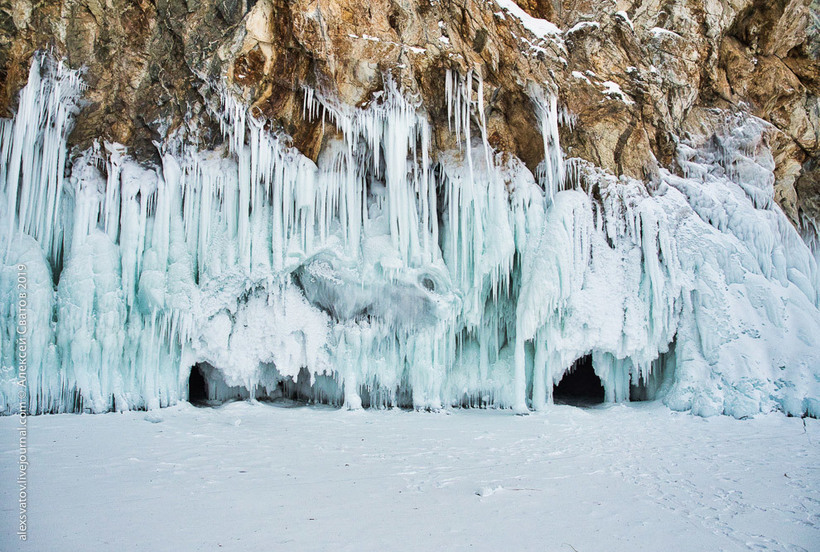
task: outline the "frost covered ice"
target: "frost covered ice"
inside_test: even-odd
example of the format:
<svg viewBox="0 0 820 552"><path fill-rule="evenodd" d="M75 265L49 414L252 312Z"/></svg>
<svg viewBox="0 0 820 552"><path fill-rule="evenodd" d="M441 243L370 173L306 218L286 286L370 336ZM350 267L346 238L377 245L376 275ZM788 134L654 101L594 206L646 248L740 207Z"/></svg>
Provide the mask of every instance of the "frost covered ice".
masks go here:
<svg viewBox="0 0 820 552"><path fill-rule="evenodd" d="M224 144L206 151L181 130L157 145L161 166L141 166L119 144L99 144L68 159L65 142L83 89L78 74L43 56L36 56L15 119L0 122L2 249L0 343L3 365L14 366L14 282L19 264L27 266L30 293L28 385L31 412L128 410L166 406L188 398L188 380L193 367L204 375L209 399L277 397L286 394L353 408L396 406L435 409L451 406L546 408L552 401L552 390L578 359L589 357L610 401L660 397L673 409L742 416L777 409L796 415L820 412L818 274L816 257L772 200L773 162L765 141L766 123L747 115L727 115L709 138L679 144L681 176L664 171L651 185L606 173L578 159L564 159L558 137L560 123L572 121L545 86L528 87L543 136L544 160L533 173L515 157L495 152L486 139L481 73L445 73L449 125L459 144L455 151L436 151L425 107L410 102L390 79L365 109L341 105L321 91L305 88L303 117L336 127L341 137L326 144L315 163L288 145L287 137L273 133L227 90L216 87ZM0 385L0 411L16 410L16 379L6 374Z"/></svg>

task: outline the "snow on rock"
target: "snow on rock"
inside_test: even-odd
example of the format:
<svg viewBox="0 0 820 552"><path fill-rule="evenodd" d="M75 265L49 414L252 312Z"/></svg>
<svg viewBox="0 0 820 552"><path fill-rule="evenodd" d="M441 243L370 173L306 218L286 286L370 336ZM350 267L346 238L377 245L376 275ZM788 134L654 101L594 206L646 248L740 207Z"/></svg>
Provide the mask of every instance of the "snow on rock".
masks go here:
<svg viewBox="0 0 820 552"><path fill-rule="evenodd" d="M590 30L596 30L600 28L600 23L593 21L582 21L577 23L567 30L565 33L567 36L571 35L575 33L582 32Z"/></svg>
<svg viewBox="0 0 820 552"><path fill-rule="evenodd" d="M628 95L624 93L620 86L616 83L612 81L605 81L601 83L603 87L602 93L610 97L621 101L628 105L633 105L634 101Z"/></svg>
<svg viewBox="0 0 820 552"><path fill-rule="evenodd" d="M533 175L516 157L494 151L488 143L481 74L445 72L446 105L455 151L435 151L425 108L408 100L390 79L365 109L342 105L317 90L304 89L303 117L337 127L339 136L327 140L315 163L287 145L287 137L272 133L225 89L213 114L220 119L225 145L211 152L176 134L158 144L160 166L140 166L118 144L97 145L75 157L67 180L65 142L81 87L78 75L43 57L36 57L16 118L0 122L2 244L0 350L5 367L16 365L17 275L24 269L30 286L28 388L32 413L150 409L188 399L188 377L195 365L207 381L209 399L297 396L358 409L401 405L434 410L453 405L511 407L520 412L549 406L553 389L578 359L589 356L610 402L661 397L670 407L706 415L724 413L740 417L771 410L819 415L819 281L816 259L772 199L774 162L765 140L765 123L747 115L730 116L708 140L681 141L678 152L683 177L664 171L652 185L606 173L578 159L564 160L557 129L572 121L551 92L533 83L528 89L543 138L544 158ZM0 383L0 405L5 413L18 409L16 373L5 372Z"/></svg>
<svg viewBox="0 0 820 552"><path fill-rule="evenodd" d="M649 32L653 34L656 38L669 37L673 39L678 39L682 38L680 35L668 29L660 27L652 27Z"/></svg>
<svg viewBox="0 0 820 552"><path fill-rule="evenodd" d="M513 0L495 0L496 4L518 19L525 28L538 38L542 39L546 39L551 36L560 35L561 31L556 25L544 19L534 18L517 5Z"/></svg>
<svg viewBox="0 0 820 552"><path fill-rule="evenodd" d="M615 16L625 22L630 28L630 29L634 30L634 26L632 21L628 15L625 11L616 11Z"/></svg>

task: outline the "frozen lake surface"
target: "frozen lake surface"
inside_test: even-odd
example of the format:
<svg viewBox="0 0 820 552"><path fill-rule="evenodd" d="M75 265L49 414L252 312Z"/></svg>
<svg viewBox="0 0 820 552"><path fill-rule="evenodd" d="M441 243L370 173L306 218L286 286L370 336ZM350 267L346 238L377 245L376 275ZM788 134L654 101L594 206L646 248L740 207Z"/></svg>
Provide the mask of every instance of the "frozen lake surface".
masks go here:
<svg viewBox="0 0 820 552"><path fill-rule="evenodd" d="M0 550L46 551L328 550L335 551L412 550L656 551L661 550L820 550L820 421L773 414L742 421L726 417L703 418L671 411L656 403L578 408L557 405L544 414L513 416L510 411L460 410L429 413L394 410L352 412L285 402L272 404L237 402L217 408L197 408L186 404L154 412L29 417L29 542L17 542L17 417L1 418Z"/></svg>

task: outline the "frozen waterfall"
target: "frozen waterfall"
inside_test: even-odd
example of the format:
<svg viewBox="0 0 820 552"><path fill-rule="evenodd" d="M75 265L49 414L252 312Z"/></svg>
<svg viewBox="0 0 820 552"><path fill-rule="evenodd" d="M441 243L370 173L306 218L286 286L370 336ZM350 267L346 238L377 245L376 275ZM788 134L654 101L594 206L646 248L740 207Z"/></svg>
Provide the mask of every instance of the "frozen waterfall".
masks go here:
<svg viewBox="0 0 820 552"><path fill-rule="evenodd" d="M425 107L411 102L390 79L365 109L341 105L322 91L304 88L303 117L338 129L314 162L291 147L223 88L215 115L221 122L224 145L205 151L180 132L157 144L162 166L137 163L123 146L106 143L69 155L65 146L83 90L79 74L38 54L13 119L0 121L0 243L3 255L0 271L0 353L5 370L0 378L0 413L17 411L20 355L24 353L29 410L34 413L155 408L188 399L188 375L198 365L211 399L275 397L288 394L353 408L399 406L434 409L451 406L545 408L552 402L552 389L579 358L589 357L610 401L660 397L673 409L740 416L777 409L793 414L820 415L820 278L815 257L773 200L774 162L764 139L767 124L751 116L729 114L712 141L680 143L680 176L663 170L653 186L607 173L580 159L564 159L558 139L561 115L555 94L537 84L528 88L543 137L544 159L534 174L516 157L494 151L487 139L480 74L445 73L449 131L457 138L455 151L437 151ZM21 277L25 283L26 351L19 347Z"/></svg>

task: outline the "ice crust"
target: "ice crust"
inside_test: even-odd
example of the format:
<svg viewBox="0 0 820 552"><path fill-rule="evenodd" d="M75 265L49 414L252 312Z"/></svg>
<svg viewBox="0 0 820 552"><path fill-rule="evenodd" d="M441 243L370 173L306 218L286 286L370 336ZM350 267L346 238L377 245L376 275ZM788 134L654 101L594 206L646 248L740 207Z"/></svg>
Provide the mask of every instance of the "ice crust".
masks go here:
<svg viewBox="0 0 820 552"><path fill-rule="evenodd" d="M552 401L552 388L581 356L590 355L609 402L660 398L673 409L741 417L772 410L817 416L820 411L819 280L816 257L773 201L774 163L765 139L766 123L748 115L731 114L709 140L680 142L681 177L665 170L650 184L608 174L579 159L564 159L558 139L559 123L570 118L559 110L555 95L535 83L528 88L542 129L545 157L534 174L514 156L496 153L487 142L480 75L445 73L450 128L460 146L454 151L435 151L425 110L406 99L391 81L365 109L343 106L316 90L304 89L304 117L337 127L342 137L325 145L316 164L288 145L287 137L272 133L225 89L217 109L226 143L216 150L202 150L180 133L158 145L162 166L140 166L117 143L93 147L68 160L66 141L83 87L78 74L44 56L36 56L14 120L0 120L0 238L4 256L0 280L0 351L4 367L16 366L17 278L23 264L27 279L29 409L34 413L150 409L186 400L190 368L199 363L208 379L210 399L274 397L286 392L351 408L397 406L433 409L452 406L509 407L521 412L546 408ZM6 369L0 381L0 412L17 411L17 373Z"/></svg>

